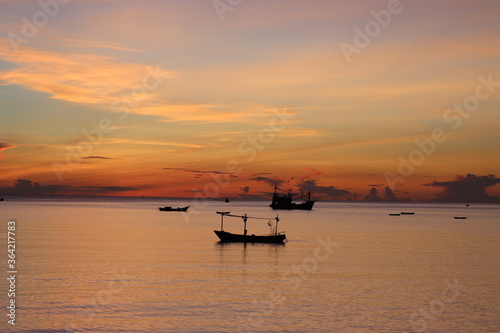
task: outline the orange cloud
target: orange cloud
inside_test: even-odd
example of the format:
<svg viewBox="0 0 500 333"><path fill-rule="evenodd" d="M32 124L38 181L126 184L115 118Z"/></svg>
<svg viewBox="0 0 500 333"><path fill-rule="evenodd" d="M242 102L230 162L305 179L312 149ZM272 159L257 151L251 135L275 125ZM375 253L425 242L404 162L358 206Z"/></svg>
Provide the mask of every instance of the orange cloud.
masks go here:
<svg viewBox="0 0 500 333"><path fill-rule="evenodd" d="M13 69L1 72L3 84L21 85L30 90L47 93L53 98L70 102L109 105L115 100L120 93L138 87L142 87L143 81L148 74L148 69L144 65L120 62L113 57L94 54L68 54L52 51L46 51L34 47L24 46L19 47L19 52L15 53L11 50L7 40L3 38L0 42L0 59L18 66Z"/></svg>
<svg viewBox="0 0 500 333"><path fill-rule="evenodd" d="M198 144L182 142L161 141L155 140L140 140L118 139L106 139L102 144L116 144L123 145L121 144L134 145L157 146L178 147L192 150L218 146L214 144L210 143Z"/></svg>
<svg viewBox="0 0 500 333"><path fill-rule="evenodd" d="M244 120L248 117L248 114L228 110L224 111L226 107L221 105L200 104L170 105L164 104L166 105L156 105L141 107L132 111L135 113L149 115L154 115L164 117L166 121L190 121L206 123L237 122Z"/></svg>

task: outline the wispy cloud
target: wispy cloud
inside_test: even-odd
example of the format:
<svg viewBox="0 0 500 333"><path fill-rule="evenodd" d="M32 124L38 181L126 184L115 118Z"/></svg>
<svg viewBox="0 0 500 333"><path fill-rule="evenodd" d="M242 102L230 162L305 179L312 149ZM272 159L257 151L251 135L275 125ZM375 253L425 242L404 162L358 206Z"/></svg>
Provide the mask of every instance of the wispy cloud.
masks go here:
<svg viewBox="0 0 500 333"><path fill-rule="evenodd" d="M122 144L135 145L156 146L179 147L191 150L201 149L208 148L219 147L220 145L213 143L203 143L203 144L183 142L166 141L156 140L142 140L128 139L112 138L104 141L104 144Z"/></svg>
<svg viewBox="0 0 500 333"><path fill-rule="evenodd" d="M124 62L115 57L93 53L77 53L79 47L87 49L98 48L105 48L130 52L137 51L109 43L88 41L74 38L56 37L57 42L66 42L68 46L77 48L73 53L42 49L34 46L20 46L18 54L12 51L6 38L0 39L0 59L17 66L14 68L0 72L1 77L0 85L19 85L31 90L48 94L51 98L75 103L94 104L109 110L112 102L120 101L120 97L129 95L132 89L142 85L145 77L148 73L147 66L133 63ZM137 107L131 108L127 112L134 114L160 116L164 121L175 122L218 123L241 122L256 118L269 117L270 113L266 108L239 107L217 104L172 103L159 91L148 91ZM179 74L169 71L167 75L174 77Z"/></svg>
<svg viewBox="0 0 500 333"><path fill-rule="evenodd" d="M16 146L9 145L4 143L0 143L0 160L2 160L4 156L2 153L4 151L11 148L13 148Z"/></svg>
<svg viewBox="0 0 500 333"><path fill-rule="evenodd" d="M210 104L170 104L165 101L155 101L153 105L149 105L139 108L133 112L139 114L160 116L164 118L163 121L172 122L179 122L200 123L204 124L211 123L236 123L247 122L253 120L272 117L272 113L269 109L261 107L237 106Z"/></svg>
<svg viewBox="0 0 500 333"><path fill-rule="evenodd" d="M77 103L100 104L109 108L110 103L115 100L121 92L141 85L144 78L147 74L146 66L118 61L115 57L96 54L74 53L66 53L43 50L35 47L21 46L18 54L12 51L6 39L0 39L0 59L17 66L16 68L0 72L3 85L20 85L28 89L49 94L52 98Z"/></svg>
<svg viewBox="0 0 500 333"><path fill-rule="evenodd" d="M111 159L113 158L102 156L85 156L87 157L82 157L82 159L103 159L108 160L106 159Z"/></svg>
<svg viewBox="0 0 500 333"><path fill-rule="evenodd" d="M64 43L64 47L70 47L90 49L94 48L101 49L107 49L120 51L131 52L140 52L139 50L128 48L122 45L115 43L111 42L97 41L86 40L61 36L59 35L62 33L55 32L51 32L49 36L49 34L40 35L43 36L47 36L57 44Z"/></svg>
<svg viewBox="0 0 500 333"><path fill-rule="evenodd" d="M11 148L14 146L12 146L4 143L0 143L0 150Z"/></svg>
<svg viewBox="0 0 500 333"><path fill-rule="evenodd" d="M232 173L226 172L216 171L212 171L198 170L186 168L172 168L166 167L161 169L164 169L162 170L177 171L181 171L189 173L204 174L230 174Z"/></svg>

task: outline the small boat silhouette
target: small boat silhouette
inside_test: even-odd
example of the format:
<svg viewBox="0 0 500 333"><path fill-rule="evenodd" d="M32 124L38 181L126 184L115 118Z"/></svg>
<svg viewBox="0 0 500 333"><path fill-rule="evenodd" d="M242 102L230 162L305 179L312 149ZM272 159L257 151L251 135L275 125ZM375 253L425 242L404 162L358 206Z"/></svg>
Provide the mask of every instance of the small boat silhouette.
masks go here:
<svg viewBox="0 0 500 333"><path fill-rule="evenodd" d="M402 214L398 213L390 213L389 216L399 216Z"/></svg>
<svg viewBox="0 0 500 333"><path fill-rule="evenodd" d="M180 207L174 208L167 206L165 207L159 207L159 210L162 211L181 211L186 212L189 208L191 206Z"/></svg>
<svg viewBox="0 0 500 333"><path fill-rule="evenodd" d="M463 216L455 216L454 219L467 219L467 217Z"/></svg>

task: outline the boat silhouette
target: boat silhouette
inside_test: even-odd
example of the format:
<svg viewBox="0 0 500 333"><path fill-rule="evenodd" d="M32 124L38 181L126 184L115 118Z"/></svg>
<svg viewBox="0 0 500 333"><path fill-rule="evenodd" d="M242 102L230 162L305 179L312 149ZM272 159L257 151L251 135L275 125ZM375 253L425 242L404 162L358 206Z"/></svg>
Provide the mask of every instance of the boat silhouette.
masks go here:
<svg viewBox="0 0 500 333"><path fill-rule="evenodd" d="M250 243L272 243L277 244L285 242L286 236L284 232L278 232L278 223L280 219L277 215L275 218L275 224L273 229L272 223L268 222L268 224L270 227L270 235L253 235L255 234L248 235L247 229L246 227L248 219L256 219L267 220L271 221L273 218L248 217L247 214L241 215L233 215L228 212L215 212L221 216L221 230L214 230L214 232L219 238L221 243L231 242ZM243 234L237 234L224 231L224 216L243 218L244 226Z"/></svg>
<svg viewBox="0 0 500 333"><path fill-rule="evenodd" d="M275 186L274 193L273 192L272 202L269 206L273 209L294 210L294 209L301 210L311 210L316 200L311 200L311 192L309 191L308 193L300 195L299 198L303 200L303 202L299 203L294 202L295 198L294 199L295 194L291 191L293 190L284 191ZM279 193L280 190L283 193Z"/></svg>
<svg viewBox="0 0 500 333"><path fill-rule="evenodd" d="M159 207L159 211L179 211L186 212L189 208L191 206L180 207L174 208L167 206L165 207Z"/></svg>

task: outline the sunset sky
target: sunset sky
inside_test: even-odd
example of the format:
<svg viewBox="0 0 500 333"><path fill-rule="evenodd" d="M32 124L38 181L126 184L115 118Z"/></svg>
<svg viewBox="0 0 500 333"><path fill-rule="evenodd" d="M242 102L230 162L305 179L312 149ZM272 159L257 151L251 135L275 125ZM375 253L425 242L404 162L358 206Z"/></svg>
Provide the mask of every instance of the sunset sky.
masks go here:
<svg viewBox="0 0 500 333"><path fill-rule="evenodd" d="M19 1L0 0L0 196L27 194L60 195L97 195L191 197L200 192L207 196L242 198L268 197L276 182L282 187L314 191L319 199L370 200L369 191L374 187L379 197L394 195L398 198L495 201L500 192L500 2L493 0L416 1L258 0L233 1L191 0L65 0Z"/></svg>

